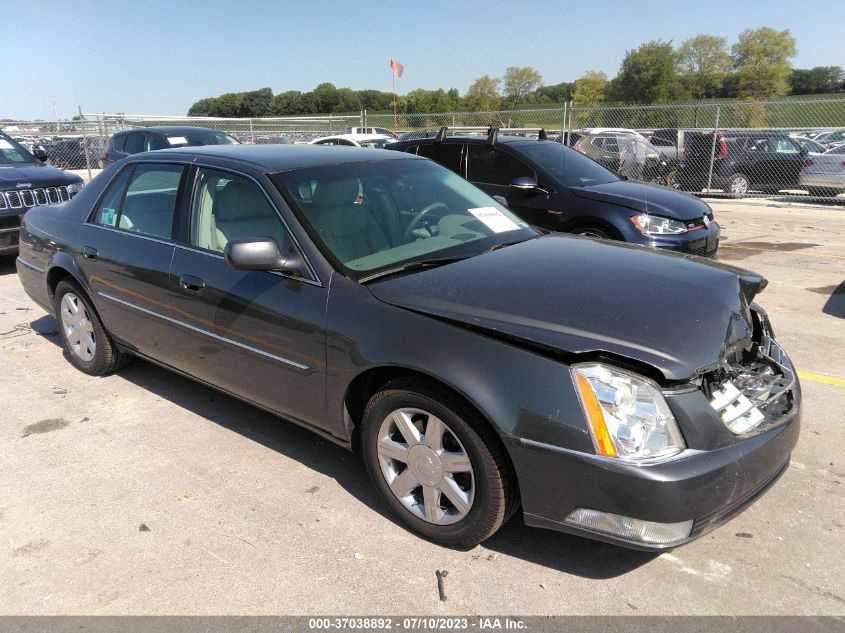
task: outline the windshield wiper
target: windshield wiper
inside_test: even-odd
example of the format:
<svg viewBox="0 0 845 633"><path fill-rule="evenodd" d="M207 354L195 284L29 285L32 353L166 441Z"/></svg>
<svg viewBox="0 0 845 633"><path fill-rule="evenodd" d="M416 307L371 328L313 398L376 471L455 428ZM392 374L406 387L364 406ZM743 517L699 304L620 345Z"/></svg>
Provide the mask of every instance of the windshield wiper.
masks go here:
<svg viewBox="0 0 845 633"><path fill-rule="evenodd" d="M473 254L457 256L436 258L412 261L398 266L367 275L359 279L359 283L365 283L388 276L429 268L440 266L470 258L478 253Z"/></svg>

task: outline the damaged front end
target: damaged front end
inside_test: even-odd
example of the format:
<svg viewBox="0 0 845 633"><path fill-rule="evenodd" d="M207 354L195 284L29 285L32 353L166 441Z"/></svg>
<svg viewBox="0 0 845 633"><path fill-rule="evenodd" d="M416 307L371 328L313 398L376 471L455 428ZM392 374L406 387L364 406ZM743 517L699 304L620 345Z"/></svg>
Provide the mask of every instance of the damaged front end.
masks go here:
<svg viewBox="0 0 845 633"><path fill-rule="evenodd" d="M754 328L751 344L742 349L736 349L720 364L719 368L702 376L702 388L710 404L726 427L736 435L744 435L760 432L784 420L795 404L795 390L797 386L795 371L789 359L775 339L765 312L758 306L751 306L751 312Z"/></svg>

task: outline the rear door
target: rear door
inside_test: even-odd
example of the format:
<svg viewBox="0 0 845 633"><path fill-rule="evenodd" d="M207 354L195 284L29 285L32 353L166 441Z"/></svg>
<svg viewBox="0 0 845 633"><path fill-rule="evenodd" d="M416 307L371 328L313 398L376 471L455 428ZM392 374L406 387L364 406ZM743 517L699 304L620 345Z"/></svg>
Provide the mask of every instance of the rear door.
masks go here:
<svg viewBox="0 0 845 633"><path fill-rule="evenodd" d="M139 352L169 365L176 364L178 339L169 326L169 320L175 317L170 287L170 266L174 251L173 230L176 208L181 203L186 167L179 164L151 163L133 163L120 170L103 194L91 218L80 227L78 238L82 251L78 260L86 278L95 304L107 330L113 335Z"/></svg>
<svg viewBox="0 0 845 633"><path fill-rule="evenodd" d="M274 272L235 270L226 263L223 254L227 241L255 237L273 237L283 251L298 248L269 197L255 180L246 175L215 168L199 167L192 179L195 184L190 209L189 230L183 235L184 243L176 248L172 268L176 310L179 315L180 351L184 370L207 382L284 416L325 428L325 315L328 291L312 272L297 278Z"/></svg>

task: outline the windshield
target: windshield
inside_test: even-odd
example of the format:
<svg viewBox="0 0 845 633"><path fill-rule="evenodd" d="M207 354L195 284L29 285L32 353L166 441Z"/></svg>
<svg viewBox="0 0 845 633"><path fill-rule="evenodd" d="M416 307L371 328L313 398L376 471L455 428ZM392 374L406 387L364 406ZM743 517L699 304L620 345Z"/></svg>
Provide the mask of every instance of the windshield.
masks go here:
<svg viewBox="0 0 845 633"><path fill-rule="evenodd" d="M12 164L31 163L35 162L33 156L30 154L18 144L10 139L0 136L0 164Z"/></svg>
<svg viewBox="0 0 845 633"><path fill-rule="evenodd" d="M204 131L192 132L176 133L167 134L167 139L170 146L184 146L188 145L192 146L215 145L240 144L237 140L227 134L220 132L210 132Z"/></svg>
<svg viewBox="0 0 845 633"><path fill-rule="evenodd" d="M520 152L538 164L558 182L566 186L580 187L615 182L620 180L615 174L586 156L559 143L547 142L521 143L517 146Z"/></svg>
<svg viewBox="0 0 845 633"><path fill-rule="evenodd" d="M525 240L537 234L525 223L480 190L450 171L430 161L413 159L393 159L320 166L275 174L272 178L309 232L326 253L350 276L356 280L403 265L435 259L470 257L500 244Z"/></svg>

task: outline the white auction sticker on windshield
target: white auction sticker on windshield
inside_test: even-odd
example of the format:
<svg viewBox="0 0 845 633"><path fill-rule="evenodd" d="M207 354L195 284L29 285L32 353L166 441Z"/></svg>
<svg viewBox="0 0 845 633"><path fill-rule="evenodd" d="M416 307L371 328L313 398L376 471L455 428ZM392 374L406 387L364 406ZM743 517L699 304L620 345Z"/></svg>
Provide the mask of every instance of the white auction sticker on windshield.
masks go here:
<svg viewBox="0 0 845 633"><path fill-rule="evenodd" d="M0 139L0 149L14 149L13 145L8 141L4 139Z"/></svg>
<svg viewBox="0 0 845 633"><path fill-rule="evenodd" d="M467 211L496 233L500 233L520 229L519 225L509 218L496 208L492 207L484 207L480 208L472 208Z"/></svg>
<svg viewBox="0 0 845 633"><path fill-rule="evenodd" d="M168 141L170 145L185 145L189 143L186 138L182 136L174 136L172 137L168 137Z"/></svg>

